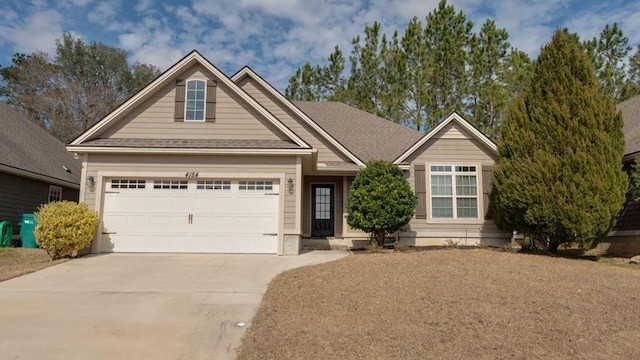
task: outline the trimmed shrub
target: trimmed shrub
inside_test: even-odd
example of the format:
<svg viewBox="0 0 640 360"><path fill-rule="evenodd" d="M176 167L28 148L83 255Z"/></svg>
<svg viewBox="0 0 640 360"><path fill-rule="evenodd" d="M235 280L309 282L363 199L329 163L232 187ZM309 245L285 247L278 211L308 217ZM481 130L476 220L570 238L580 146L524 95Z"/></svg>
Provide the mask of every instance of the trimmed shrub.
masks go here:
<svg viewBox="0 0 640 360"><path fill-rule="evenodd" d="M417 199L403 173L398 166L385 161L377 160L372 160L366 163L366 167L360 170L351 186L346 206L348 212L347 223L353 228L361 230L370 234L370 242L379 246L383 246L387 236L397 231L411 220L415 210Z"/></svg>
<svg viewBox="0 0 640 360"><path fill-rule="evenodd" d="M42 205L36 213L36 217L37 225L35 229L35 236L37 245L45 251L54 259L70 256L79 250L90 246L95 233L98 222L98 216L96 212L91 210L84 204L79 204L68 201L60 201Z"/></svg>

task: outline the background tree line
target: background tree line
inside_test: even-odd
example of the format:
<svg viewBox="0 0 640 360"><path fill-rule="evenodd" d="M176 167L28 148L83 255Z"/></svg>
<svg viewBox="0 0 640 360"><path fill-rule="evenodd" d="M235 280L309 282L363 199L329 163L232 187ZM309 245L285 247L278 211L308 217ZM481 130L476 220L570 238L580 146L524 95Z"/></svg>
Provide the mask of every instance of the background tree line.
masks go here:
<svg viewBox="0 0 640 360"><path fill-rule="evenodd" d="M14 54L11 65L0 68L0 98L42 126L61 141L68 142L87 129L132 95L157 77L160 72L158 68L152 65L137 63L129 65L125 51L96 42L88 43L69 34L65 34L56 41L56 47L54 56L44 52L37 52L29 54Z"/></svg>
<svg viewBox="0 0 640 360"><path fill-rule="evenodd" d="M436 8L427 15L424 22L415 17L409 22L403 33L383 34L380 29L380 23L376 22L364 28L363 36L353 38L348 63L342 50L337 45L324 65L313 65L307 62L292 75L284 94L291 100L331 100L340 101L398 123L424 131L433 127L451 112L456 111L489 136L496 138L508 103L519 95L528 85L533 69L534 60L510 44L508 32L489 19L475 33L472 23L462 11L457 12L453 6L442 0ZM640 93L640 45L631 57L629 40L615 22L605 27L597 38L582 42L577 34L569 34L587 54L596 74L600 93L610 95L620 102Z"/></svg>

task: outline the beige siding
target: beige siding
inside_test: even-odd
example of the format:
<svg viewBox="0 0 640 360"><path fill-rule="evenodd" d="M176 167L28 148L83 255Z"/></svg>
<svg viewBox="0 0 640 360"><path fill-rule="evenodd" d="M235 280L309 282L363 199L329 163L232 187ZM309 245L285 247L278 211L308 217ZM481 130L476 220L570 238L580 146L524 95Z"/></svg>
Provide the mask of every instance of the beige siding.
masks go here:
<svg viewBox="0 0 640 360"><path fill-rule="evenodd" d="M335 237L341 237L343 233L343 221L342 221L344 212L343 193L343 176L304 176L304 189L302 205L302 232L304 237L311 237L311 211L312 203L311 184L335 184L334 203L334 220Z"/></svg>
<svg viewBox="0 0 640 360"><path fill-rule="evenodd" d="M174 122L175 94L175 82L173 82L161 89L97 137L104 138L153 138L160 139L164 138L179 139L233 139L288 140L288 137L275 127L272 123L257 112L223 83L218 81L216 96L216 117L215 122ZM180 79L204 79L213 78L213 74L208 73L201 65L195 65L179 76Z"/></svg>
<svg viewBox="0 0 640 360"><path fill-rule="evenodd" d="M313 148L318 150L318 163L339 161L352 162L349 158L344 155L313 129L305 122L287 108L259 85L246 76L238 85L243 89L299 136Z"/></svg>
<svg viewBox="0 0 640 360"><path fill-rule="evenodd" d="M505 238L509 236L497 228L494 222L489 219L484 219L488 212L491 170L497 160L497 154L494 153L457 123L451 122L406 160L411 163L412 168L407 179L413 188L415 184L413 166L417 164L439 163L444 164L463 164L479 165L481 173L480 179L482 188L482 205L484 213L481 220L467 222L458 220L445 223L435 223L426 219L412 219L405 232L400 233L401 238L418 238L450 239L464 243L469 239L469 244L479 238ZM427 197L431 191L427 187ZM431 210L427 209L427 219ZM428 167L425 174L429 174Z"/></svg>
<svg viewBox="0 0 640 360"><path fill-rule="evenodd" d="M236 174L235 178L241 178L245 173L248 177L254 174L273 174L274 178L278 178L284 173L285 179L296 178L296 157L221 156L153 155L108 155L90 154L88 160L87 176L93 176L97 179L106 172L117 172L124 177L136 177L135 173L142 173L147 177L156 172L158 177L173 178L184 178L185 172L199 172L199 178L222 176L226 174ZM292 233L295 228L295 194L285 191L286 184L281 184L281 194L284 194L284 225L285 233ZM91 208L95 209L97 201L96 196L101 193L99 186L104 184L97 183L94 190L86 189L83 201Z"/></svg>

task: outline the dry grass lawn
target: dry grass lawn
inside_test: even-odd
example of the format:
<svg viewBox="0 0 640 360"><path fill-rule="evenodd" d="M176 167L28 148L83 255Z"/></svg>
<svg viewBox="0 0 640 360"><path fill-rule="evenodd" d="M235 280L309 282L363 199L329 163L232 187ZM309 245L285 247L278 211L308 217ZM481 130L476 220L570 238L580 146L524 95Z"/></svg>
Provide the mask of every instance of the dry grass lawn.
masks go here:
<svg viewBox="0 0 640 360"><path fill-rule="evenodd" d="M36 271L66 261L66 259L63 259L52 261L46 251L41 249L16 248L12 248L0 248L0 281L2 281Z"/></svg>
<svg viewBox="0 0 640 360"><path fill-rule="evenodd" d="M640 268L627 268L587 261L477 249L473 250L437 250L421 252L355 255L334 262L288 271L273 280L239 350L238 359L559 359L631 359L640 355Z"/></svg>

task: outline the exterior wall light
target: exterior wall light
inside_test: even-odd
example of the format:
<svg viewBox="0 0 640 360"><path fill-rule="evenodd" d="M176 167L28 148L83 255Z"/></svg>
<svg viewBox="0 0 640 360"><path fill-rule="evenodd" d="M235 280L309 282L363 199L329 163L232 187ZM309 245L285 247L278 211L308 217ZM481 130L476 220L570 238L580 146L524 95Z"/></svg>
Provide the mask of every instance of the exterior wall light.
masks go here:
<svg viewBox="0 0 640 360"><path fill-rule="evenodd" d="M95 180L94 176L87 176L86 181L86 185L91 188L93 188L95 185Z"/></svg>
<svg viewBox="0 0 640 360"><path fill-rule="evenodd" d="M292 178L289 178L287 181L287 189L289 192L293 192L294 188L294 182Z"/></svg>

